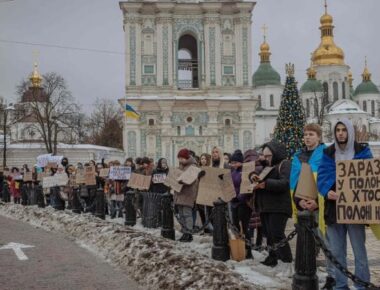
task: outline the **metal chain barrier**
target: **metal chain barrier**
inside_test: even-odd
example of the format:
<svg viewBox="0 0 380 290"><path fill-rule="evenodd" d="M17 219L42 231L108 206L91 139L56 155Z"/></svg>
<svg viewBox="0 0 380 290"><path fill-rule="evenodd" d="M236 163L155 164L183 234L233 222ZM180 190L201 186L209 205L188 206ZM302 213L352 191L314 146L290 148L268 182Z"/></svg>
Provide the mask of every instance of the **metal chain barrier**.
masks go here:
<svg viewBox="0 0 380 290"><path fill-rule="evenodd" d="M266 245L268 246L262 246L255 249L258 251L263 251L261 250L271 251L275 251L284 246L297 235L297 229L296 229L290 233L287 237L272 246ZM247 245L251 246L251 240L249 239L243 238L238 228L233 224L231 220L227 209L226 208L225 214L227 222L228 227L234 232L234 234L247 243Z"/></svg>
<svg viewBox="0 0 380 290"><path fill-rule="evenodd" d="M206 223L201 227L196 230L192 229L191 230L187 228L187 226L183 224L180 218L178 213L176 213L173 203L172 203L171 207L175 217L177 221L180 225L183 228L188 232L193 233L191 234L196 234L203 231L207 228L211 221L214 216L214 208L212 209L210 214L208 215L208 219Z"/></svg>
<svg viewBox="0 0 380 290"><path fill-rule="evenodd" d="M368 282L362 280L356 276L341 264L333 255L326 245L326 244L323 240L318 234L316 230L317 229L312 229L308 227L307 230L308 230L312 233L315 240L317 244L323 251L325 255L333 264L333 265L347 277L357 284L366 287L364 288L375 289L380 289L380 286L377 286L372 283Z"/></svg>

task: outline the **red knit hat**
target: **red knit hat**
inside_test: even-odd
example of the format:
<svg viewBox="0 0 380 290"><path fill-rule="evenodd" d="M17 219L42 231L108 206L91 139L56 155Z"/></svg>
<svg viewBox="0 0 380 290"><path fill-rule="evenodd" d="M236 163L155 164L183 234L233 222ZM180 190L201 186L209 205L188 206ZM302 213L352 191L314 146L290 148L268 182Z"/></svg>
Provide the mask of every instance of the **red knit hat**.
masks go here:
<svg viewBox="0 0 380 290"><path fill-rule="evenodd" d="M184 148L185 149L182 149L178 152L177 157L180 158L189 159L190 157L190 153L188 149Z"/></svg>

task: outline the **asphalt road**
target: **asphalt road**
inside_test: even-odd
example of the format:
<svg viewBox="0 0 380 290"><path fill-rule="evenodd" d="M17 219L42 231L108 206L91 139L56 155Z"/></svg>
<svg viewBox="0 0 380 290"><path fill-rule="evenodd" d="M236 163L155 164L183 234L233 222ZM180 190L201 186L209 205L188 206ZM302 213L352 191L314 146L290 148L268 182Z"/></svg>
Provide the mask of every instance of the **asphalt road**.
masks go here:
<svg viewBox="0 0 380 290"><path fill-rule="evenodd" d="M114 290L119 289L139 289L138 285L125 274L111 266L98 257L78 245L74 242L60 235L35 228L31 225L16 221L0 216L0 288L1 290L28 289L83 289L87 290L94 289L110 289ZM28 260L20 260L12 249L1 249L3 247L11 242L35 246L31 248L20 249L26 256Z"/></svg>

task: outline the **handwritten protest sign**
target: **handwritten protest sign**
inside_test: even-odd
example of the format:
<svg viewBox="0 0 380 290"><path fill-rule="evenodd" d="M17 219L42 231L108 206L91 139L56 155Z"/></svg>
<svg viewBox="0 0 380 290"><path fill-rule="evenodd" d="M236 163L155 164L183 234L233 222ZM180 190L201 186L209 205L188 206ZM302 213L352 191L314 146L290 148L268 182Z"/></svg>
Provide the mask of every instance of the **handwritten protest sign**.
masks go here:
<svg viewBox="0 0 380 290"><path fill-rule="evenodd" d="M49 164L48 163L60 164L63 157L64 156L58 156L50 154L42 154L44 155L39 155L37 158L37 166L40 167L45 167Z"/></svg>
<svg viewBox="0 0 380 290"><path fill-rule="evenodd" d="M53 176L44 177L42 182L43 188L48 188L58 186L63 186L67 185L68 181L68 179L67 174L63 173L64 174L57 174Z"/></svg>
<svg viewBox="0 0 380 290"><path fill-rule="evenodd" d="M250 173L254 172L255 170L255 163L253 160L252 162L244 163L243 162L241 181L240 189L240 193L244 194L245 193L252 193L253 189L253 186L249 178Z"/></svg>
<svg viewBox="0 0 380 290"><path fill-rule="evenodd" d="M41 172L37 174L37 181L43 181L43 178L49 176L49 173L45 172Z"/></svg>
<svg viewBox="0 0 380 290"><path fill-rule="evenodd" d="M367 160L361 160L339 161L336 164L336 192L338 195L338 199L336 203L337 221L338 223L349 224L380 224L380 159L369 159Z"/></svg>
<svg viewBox="0 0 380 290"><path fill-rule="evenodd" d="M295 195L296 197L307 200L313 200L317 199L318 195L318 192L316 182L313 175L310 165L307 163L303 162L301 168L301 170L296 190Z"/></svg>
<svg viewBox="0 0 380 290"><path fill-rule="evenodd" d="M201 170L201 169L195 166L190 166L184 171L182 173L177 179L177 181L180 181L185 184L188 185L192 184L198 177L198 175Z"/></svg>
<svg viewBox="0 0 380 290"><path fill-rule="evenodd" d="M167 176L165 173L155 173L157 174L153 174L152 178L152 182L155 184L164 183L165 180Z"/></svg>
<svg viewBox="0 0 380 290"><path fill-rule="evenodd" d="M149 190L152 176L147 176L139 174L133 173L132 173L128 182L128 187L140 190Z"/></svg>
<svg viewBox="0 0 380 290"><path fill-rule="evenodd" d="M86 179L85 172L84 168L80 169L78 168L76 172L76 182L79 186L79 184L84 184L86 183Z"/></svg>
<svg viewBox="0 0 380 290"><path fill-rule="evenodd" d="M85 184L88 185L96 185L96 174L95 167L93 166L86 166L85 169Z"/></svg>
<svg viewBox="0 0 380 290"><path fill-rule="evenodd" d="M181 175L184 172L176 168L171 168L169 171L169 173L164 182L164 184L172 189L177 192L179 192L182 190L183 184L179 184L177 180Z"/></svg>
<svg viewBox="0 0 380 290"><path fill-rule="evenodd" d="M233 185L230 170L226 169L207 167L202 167L201 170L205 171L205 175L201 178L199 183L198 192L196 203L203 205L214 206L213 202L217 201L219 197L226 202L229 202L236 194Z"/></svg>
<svg viewBox="0 0 380 290"><path fill-rule="evenodd" d="M108 168L103 168L101 169L100 169L99 173L99 177L108 177L110 169Z"/></svg>
<svg viewBox="0 0 380 290"><path fill-rule="evenodd" d="M24 182L28 182L33 181L33 172L31 171L27 172L24 172L23 180Z"/></svg>
<svg viewBox="0 0 380 290"><path fill-rule="evenodd" d="M131 177L131 167L123 166L111 166L110 169L109 174L109 178L113 180L129 180Z"/></svg>

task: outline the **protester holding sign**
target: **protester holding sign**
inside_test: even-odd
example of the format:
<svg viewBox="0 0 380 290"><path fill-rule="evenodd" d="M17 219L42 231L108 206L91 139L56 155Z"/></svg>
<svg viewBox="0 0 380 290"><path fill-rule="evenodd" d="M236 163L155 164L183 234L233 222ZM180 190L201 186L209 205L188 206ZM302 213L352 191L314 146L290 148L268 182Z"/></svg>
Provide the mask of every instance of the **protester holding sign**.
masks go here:
<svg viewBox="0 0 380 290"><path fill-rule="evenodd" d="M167 187L164 183L169 171L169 169L166 158L162 158L158 160L157 166L153 171L152 178L152 182L150 190L153 192L158 193L165 193L169 191L169 187Z"/></svg>
<svg viewBox="0 0 380 290"><path fill-rule="evenodd" d="M370 281L370 276L367 253L365 245L365 241L366 237L364 224L337 224L336 209L336 200L340 197L336 192L336 161L352 160L359 159L371 159L372 155L371 151L367 144L360 144L355 141L355 132L352 122L345 118L343 118L334 125L334 144L323 150L323 156L318 171L318 178L317 183L319 192L325 197L325 209L324 214L327 227L327 231L330 241L331 250L335 258L340 262L343 267L347 267L347 235L348 233L353 250L355 261L355 275L362 280L368 282ZM348 289L347 277L339 270L335 269L336 289ZM364 286L355 285L357 289L365 289Z"/></svg>
<svg viewBox="0 0 380 290"><path fill-rule="evenodd" d="M194 206L197 195L198 179L194 179L196 180L190 185L184 184L180 192L175 191L174 196L174 202L178 209L179 217L181 224L181 230L183 234L179 241L184 242L191 242L193 239L192 235L193 223L192 210ZM184 172L191 166L195 165L195 160L192 158L188 149L184 148L179 151L177 156L179 161L179 170Z"/></svg>
<svg viewBox="0 0 380 290"><path fill-rule="evenodd" d="M262 239L263 237L261 221L259 212L255 205L255 191L253 191L252 198L249 200L248 205L252 210L251 216L250 217L248 230L249 232L249 239L253 241L255 229L256 231L256 241L254 245L252 245L253 249L255 248L260 248L262 244ZM261 164L260 156L258 152L253 149L248 149L244 154L244 163L255 162L255 169L254 174L259 175L263 171L263 167Z"/></svg>
<svg viewBox="0 0 380 290"><path fill-rule="evenodd" d="M322 128L317 124L312 123L305 125L303 130L305 146L293 156L290 179L290 188L293 199L293 217L296 223L297 219L297 211L301 211L308 210L317 213L319 229L327 242L328 242L328 237L326 233L326 228L324 218L324 199L322 195L318 194L316 187L317 173L322 158L323 150L327 147L321 142L322 134ZM335 284L334 268L330 261L326 257L327 264L326 268L328 276L327 276L325 285L321 289L332 289ZM305 180L306 185L299 181L302 175L302 170L305 170L305 164L310 165L306 168L311 176L311 180ZM311 191L316 190L315 197L305 197L309 194L314 195ZM304 174L302 178L306 178Z"/></svg>
<svg viewBox="0 0 380 290"><path fill-rule="evenodd" d="M272 246L285 238L285 230L287 221L292 215L291 201L289 188L290 163L286 158L286 149L284 145L274 141L272 141L263 145L263 154L264 158L263 163L264 168L270 166L274 167L263 180L258 183L255 187L256 193L255 203L260 213L261 220L263 224L267 240L267 245ZM280 277L292 277L292 256L290 247L287 242L285 246L281 247L276 251L270 251L268 257L261 263L265 265L273 267L277 265L279 259L283 262L282 267L277 275Z"/></svg>

